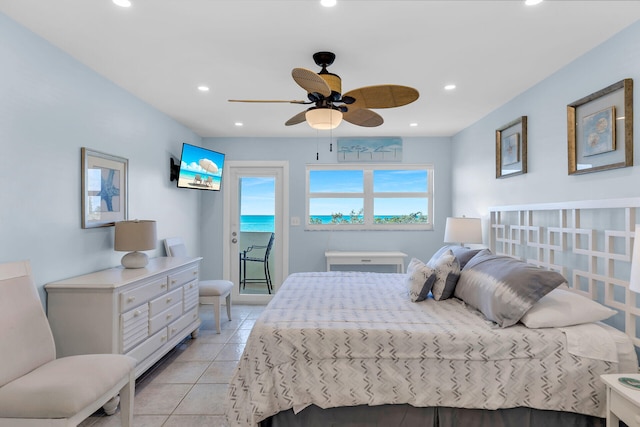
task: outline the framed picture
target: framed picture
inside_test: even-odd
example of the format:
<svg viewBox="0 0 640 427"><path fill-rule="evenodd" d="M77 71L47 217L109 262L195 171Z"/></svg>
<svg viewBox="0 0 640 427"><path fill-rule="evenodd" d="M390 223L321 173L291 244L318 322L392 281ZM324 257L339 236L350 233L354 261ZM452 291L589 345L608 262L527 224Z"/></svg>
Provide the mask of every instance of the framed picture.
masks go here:
<svg viewBox="0 0 640 427"><path fill-rule="evenodd" d="M337 160L340 162L398 162L402 161L403 145L403 140L399 137L342 137L337 139Z"/></svg>
<svg viewBox="0 0 640 427"><path fill-rule="evenodd" d="M624 79L610 86L572 103L567 106L568 146L568 175L580 174L625 167L633 166L633 79Z"/></svg>
<svg viewBox="0 0 640 427"><path fill-rule="evenodd" d="M128 184L128 159L103 153L82 147L81 152L81 168L82 172L81 187L82 228L90 228L112 226L118 221L126 220L128 216L127 212Z"/></svg>
<svg viewBox="0 0 640 427"><path fill-rule="evenodd" d="M527 172L527 116L523 116L511 122L496 130L496 178L503 178L523 174Z"/></svg>

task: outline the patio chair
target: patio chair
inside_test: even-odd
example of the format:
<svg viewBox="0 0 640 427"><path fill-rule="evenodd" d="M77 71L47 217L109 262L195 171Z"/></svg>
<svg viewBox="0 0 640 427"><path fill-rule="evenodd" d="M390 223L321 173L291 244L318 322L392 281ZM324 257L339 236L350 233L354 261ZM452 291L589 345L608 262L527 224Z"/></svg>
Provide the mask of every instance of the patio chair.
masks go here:
<svg viewBox="0 0 640 427"><path fill-rule="evenodd" d="M273 289L269 267L269 259L273 244L274 243L275 233L271 233L271 235L267 245L252 245L240 253L240 267L241 271L240 278L240 284L243 289L246 285L246 283L266 283L269 295ZM251 278L249 280L246 276L247 262L257 262L263 264L264 278ZM263 256L252 256L248 254L254 250L260 250L265 249Z"/></svg>

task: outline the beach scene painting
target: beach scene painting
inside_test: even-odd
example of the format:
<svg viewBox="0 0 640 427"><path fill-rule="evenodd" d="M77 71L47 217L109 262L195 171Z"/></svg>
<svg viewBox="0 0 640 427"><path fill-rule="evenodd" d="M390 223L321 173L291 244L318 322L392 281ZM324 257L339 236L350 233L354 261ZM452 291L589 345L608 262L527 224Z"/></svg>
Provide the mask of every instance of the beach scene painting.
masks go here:
<svg viewBox="0 0 640 427"><path fill-rule="evenodd" d="M350 138L346 137L337 139L338 161L349 162L396 162L402 160L402 139L399 137L380 137L358 138Z"/></svg>
<svg viewBox="0 0 640 427"><path fill-rule="evenodd" d="M220 190L225 155L217 152L188 144L184 144L182 153L179 173L178 178L178 187L216 191Z"/></svg>

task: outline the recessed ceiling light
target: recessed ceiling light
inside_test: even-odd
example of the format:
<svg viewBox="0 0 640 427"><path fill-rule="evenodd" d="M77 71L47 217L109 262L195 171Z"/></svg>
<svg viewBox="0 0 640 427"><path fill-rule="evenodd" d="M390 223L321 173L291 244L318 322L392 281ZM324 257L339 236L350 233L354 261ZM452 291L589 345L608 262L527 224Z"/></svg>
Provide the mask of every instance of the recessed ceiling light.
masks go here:
<svg viewBox="0 0 640 427"><path fill-rule="evenodd" d="M525 5L530 6L536 5L541 3L544 0L525 0Z"/></svg>
<svg viewBox="0 0 640 427"><path fill-rule="evenodd" d="M210 90L209 87L203 85L199 85L201 86L198 86L198 90L202 92L208 92Z"/></svg>
<svg viewBox="0 0 640 427"><path fill-rule="evenodd" d="M129 0L112 0L114 4L115 4L121 7L130 7L131 5L131 1Z"/></svg>
<svg viewBox="0 0 640 427"><path fill-rule="evenodd" d="M452 90L456 88L456 85L454 84L449 84L443 87L445 88L443 89L448 90Z"/></svg>
<svg viewBox="0 0 640 427"><path fill-rule="evenodd" d="M412 127L417 127L418 125L418 123L410 123L409 126Z"/></svg>
<svg viewBox="0 0 640 427"><path fill-rule="evenodd" d="M233 124L237 127L242 127L243 125L243 123L241 122L236 122Z"/></svg>
<svg viewBox="0 0 640 427"><path fill-rule="evenodd" d="M337 1L338 0L321 0L320 2L322 6L327 7L333 7L336 5Z"/></svg>

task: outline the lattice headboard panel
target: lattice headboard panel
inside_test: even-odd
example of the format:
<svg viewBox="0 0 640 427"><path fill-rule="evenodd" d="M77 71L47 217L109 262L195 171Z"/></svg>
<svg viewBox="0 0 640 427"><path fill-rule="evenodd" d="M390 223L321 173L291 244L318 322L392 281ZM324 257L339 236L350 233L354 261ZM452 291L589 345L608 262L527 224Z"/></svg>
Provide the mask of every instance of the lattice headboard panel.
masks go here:
<svg viewBox="0 0 640 427"><path fill-rule="evenodd" d="M560 272L567 278L569 287L574 291L617 310L618 314L605 322L627 333L633 340L636 347L640 347L640 297L629 289L630 266L635 224L640 224L640 198L622 199L494 207L490 209L490 248L494 253L511 256L541 267Z"/></svg>

